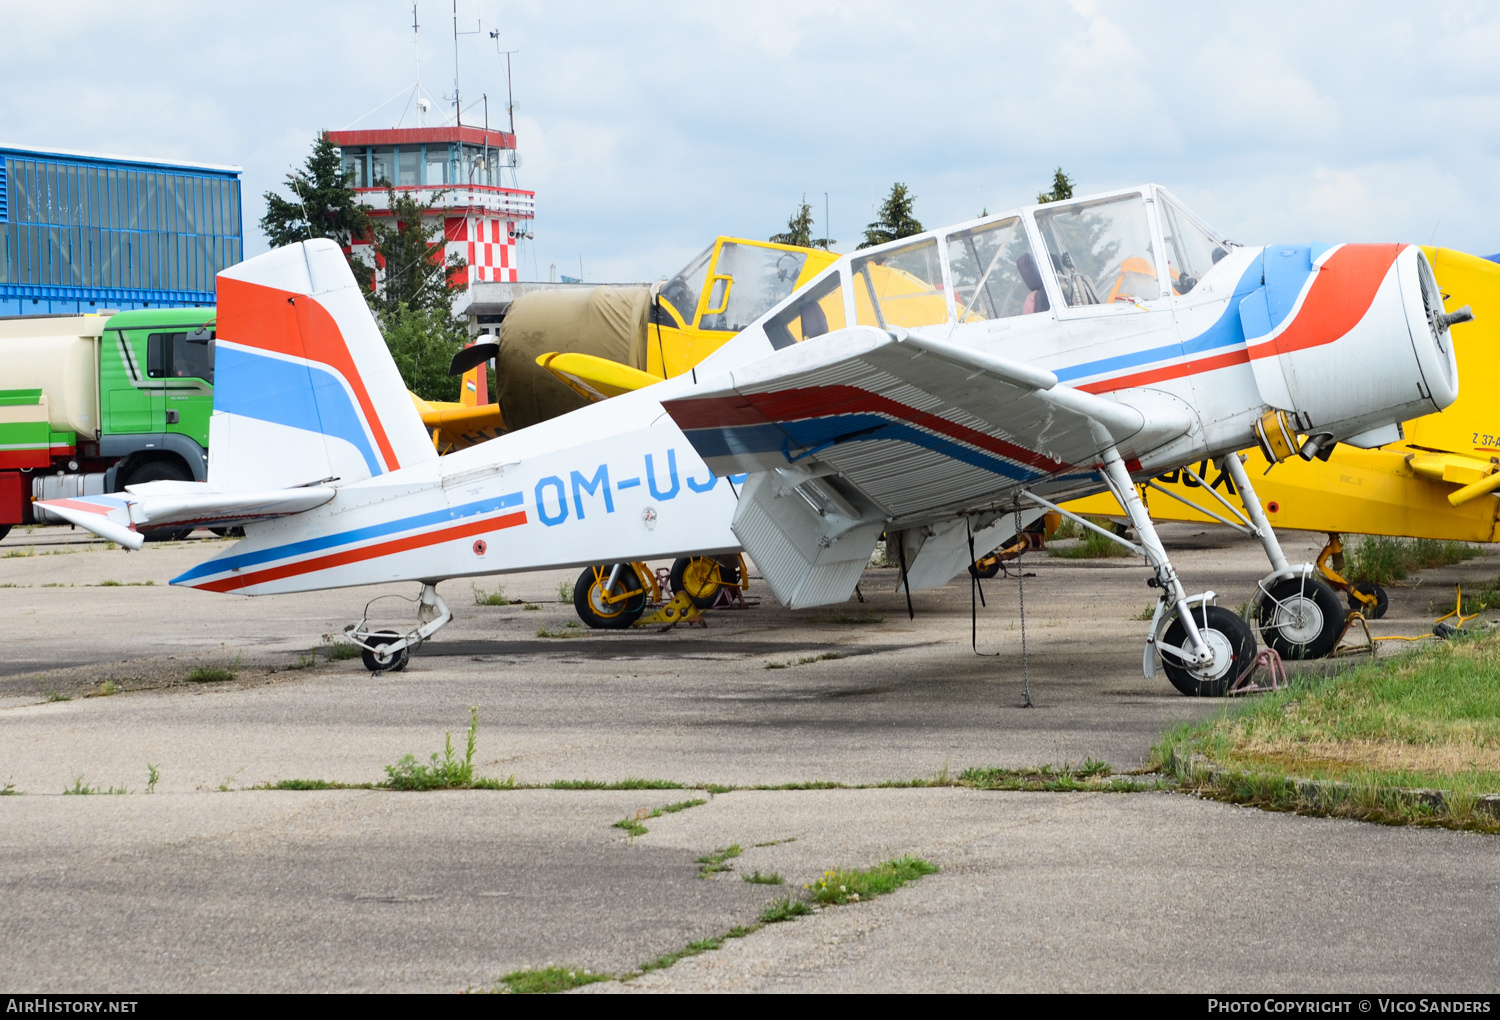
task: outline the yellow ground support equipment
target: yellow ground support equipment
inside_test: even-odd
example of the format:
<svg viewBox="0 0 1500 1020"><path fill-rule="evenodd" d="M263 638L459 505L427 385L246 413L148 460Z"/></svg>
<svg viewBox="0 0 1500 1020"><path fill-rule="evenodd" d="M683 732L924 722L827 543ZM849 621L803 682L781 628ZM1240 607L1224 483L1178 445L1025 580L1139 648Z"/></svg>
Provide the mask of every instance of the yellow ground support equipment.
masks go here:
<svg viewBox="0 0 1500 1020"><path fill-rule="evenodd" d="M1342 533L1485 542L1500 540L1500 401L1500 265L1452 249L1427 249L1447 310L1470 304L1476 320L1452 333L1460 380L1459 398L1445 411L1404 423L1401 440L1372 450L1337 445L1326 460L1305 460L1292 455L1301 445L1295 426L1282 412L1271 411L1255 426L1260 446L1241 454L1268 521L1275 528L1328 532L1328 542L1317 557L1317 571L1325 582L1347 594L1351 609L1373 620L1385 614L1386 594L1374 584L1350 584L1343 576ZM1222 499L1238 500L1238 492L1228 472L1208 462L1154 478L1141 492L1154 519L1228 524ZM1066 504L1069 511L1124 519L1123 510L1110 494L1102 494Z"/></svg>
<svg viewBox="0 0 1500 1020"><path fill-rule="evenodd" d="M574 586L574 604L580 618L593 629L613 629L700 622L703 610L715 606L728 598L744 607L742 592L749 589L748 571L743 556L705 557L680 557L671 568L653 571L643 562L602 564L585 567Z"/></svg>

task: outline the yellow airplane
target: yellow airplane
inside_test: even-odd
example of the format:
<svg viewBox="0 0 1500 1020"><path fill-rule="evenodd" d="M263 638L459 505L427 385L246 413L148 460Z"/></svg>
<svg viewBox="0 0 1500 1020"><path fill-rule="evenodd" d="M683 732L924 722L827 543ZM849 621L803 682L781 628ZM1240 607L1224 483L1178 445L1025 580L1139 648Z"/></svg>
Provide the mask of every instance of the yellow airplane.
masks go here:
<svg viewBox="0 0 1500 1020"><path fill-rule="evenodd" d="M1500 343L1500 264L1450 249L1425 248L1448 309L1470 304L1476 321L1452 334L1459 369L1460 397L1444 411L1404 423L1401 440L1369 451L1342 445L1308 461L1295 456L1298 439L1271 428L1262 446L1243 453L1267 519L1275 528L1328 532L1329 540L1317 558L1318 571L1329 586L1347 593L1350 608L1374 619L1384 615L1388 597L1377 584L1351 584L1341 576L1343 533L1500 543L1500 401ZM1238 493L1225 473L1207 461L1196 468L1170 472L1151 481L1142 491L1154 519L1238 526ZM1123 509L1111 495L1103 494L1065 504L1074 513L1124 519ZM1327 620L1317 641L1302 645L1305 655L1336 641L1344 620ZM1278 608L1261 602L1261 621L1264 626ZM1300 650L1269 641L1284 654Z"/></svg>
<svg viewBox="0 0 1500 1020"><path fill-rule="evenodd" d="M413 393L409 393L425 426L432 435L434 446L441 455L469 447L493 438L507 430L500 404L488 400L487 357L473 365L473 356L466 357L467 352L474 351L476 344L471 343L454 360L464 370L459 402L428 401Z"/></svg>

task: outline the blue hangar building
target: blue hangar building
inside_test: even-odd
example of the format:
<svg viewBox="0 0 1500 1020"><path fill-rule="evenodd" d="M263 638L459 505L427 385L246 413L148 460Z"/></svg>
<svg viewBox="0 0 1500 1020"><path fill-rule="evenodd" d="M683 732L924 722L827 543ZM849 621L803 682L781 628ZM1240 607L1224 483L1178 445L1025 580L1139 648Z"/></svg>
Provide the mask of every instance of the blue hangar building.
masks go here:
<svg viewBox="0 0 1500 1020"><path fill-rule="evenodd" d="M241 168L120 157L0 144L0 316L82 313L143 308L207 306L215 303L215 273L243 260Z"/></svg>

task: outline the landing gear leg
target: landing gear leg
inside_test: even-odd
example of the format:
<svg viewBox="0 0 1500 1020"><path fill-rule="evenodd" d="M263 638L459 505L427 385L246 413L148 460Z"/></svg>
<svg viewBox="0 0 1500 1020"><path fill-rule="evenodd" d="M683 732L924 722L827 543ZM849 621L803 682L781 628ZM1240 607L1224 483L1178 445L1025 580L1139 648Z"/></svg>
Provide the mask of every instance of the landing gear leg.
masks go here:
<svg viewBox="0 0 1500 1020"><path fill-rule="evenodd" d="M435 583L424 583L418 606L418 627L401 637L390 631L370 632L367 617L345 628L345 634L351 642L361 649L364 663L373 673L396 671L404 668L411 653L452 619L452 613L444 600L438 595Z"/></svg>
<svg viewBox="0 0 1500 1020"><path fill-rule="evenodd" d="M1314 564L1289 565L1239 456L1236 452L1221 458L1220 465L1234 483L1252 527L1252 532L1259 540L1272 567L1272 573L1258 582L1256 593L1247 605L1245 617L1258 624L1263 641L1283 658L1298 659L1323 658L1333 650L1344 628L1344 613L1336 592L1326 583L1314 575Z"/></svg>
<svg viewBox="0 0 1500 1020"><path fill-rule="evenodd" d="M1161 652L1169 673L1177 669L1217 681L1223 679L1225 689L1235 679L1233 642L1209 641L1193 614L1192 603L1198 603L1205 626L1209 618L1207 611L1213 592L1189 598L1168 558L1153 523L1117 450L1111 447L1104 455L1104 477L1127 514L1143 548L1155 571L1154 586L1161 588L1163 593L1154 616L1143 659L1143 670L1148 679L1156 674L1156 653ZM1178 641L1170 644L1163 640L1163 630L1170 623Z"/></svg>

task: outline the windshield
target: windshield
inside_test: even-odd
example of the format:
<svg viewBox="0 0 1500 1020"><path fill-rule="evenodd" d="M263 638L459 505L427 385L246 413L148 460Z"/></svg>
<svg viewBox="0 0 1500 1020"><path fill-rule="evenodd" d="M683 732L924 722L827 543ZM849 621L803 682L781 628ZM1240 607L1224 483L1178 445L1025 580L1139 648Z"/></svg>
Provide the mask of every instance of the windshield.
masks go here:
<svg viewBox="0 0 1500 1020"><path fill-rule="evenodd" d="M1155 258L1145 206L1141 195L1136 194L1085 203L1062 203L1037 210L1035 216L1066 304L1071 307L1095 304L1130 303L1134 300L1155 300L1163 295L1156 275Z"/></svg>
<svg viewBox="0 0 1500 1020"><path fill-rule="evenodd" d="M667 300L685 324L691 325L697 309L700 290L706 266L713 253L714 247L710 246L694 258L675 276L661 288L660 297Z"/></svg>
<svg viewBox="0 0 1500 1020"><path fill-rule="evenodd" d="M1165 197L1160 197L1162 226L1170 276L1174 294L1181 295L1190 292L1204 275L1227 254L1227 246L1195 221L1185 211Z"/></svg>
<svg viewBox="0 0 1500 1020"><path fill-rule="evenodd" d="M727 242L722 245L714 270L713 283L705 313L699 325L704 330L739 332L793 291L807 257L806 253Z"/></svg>

